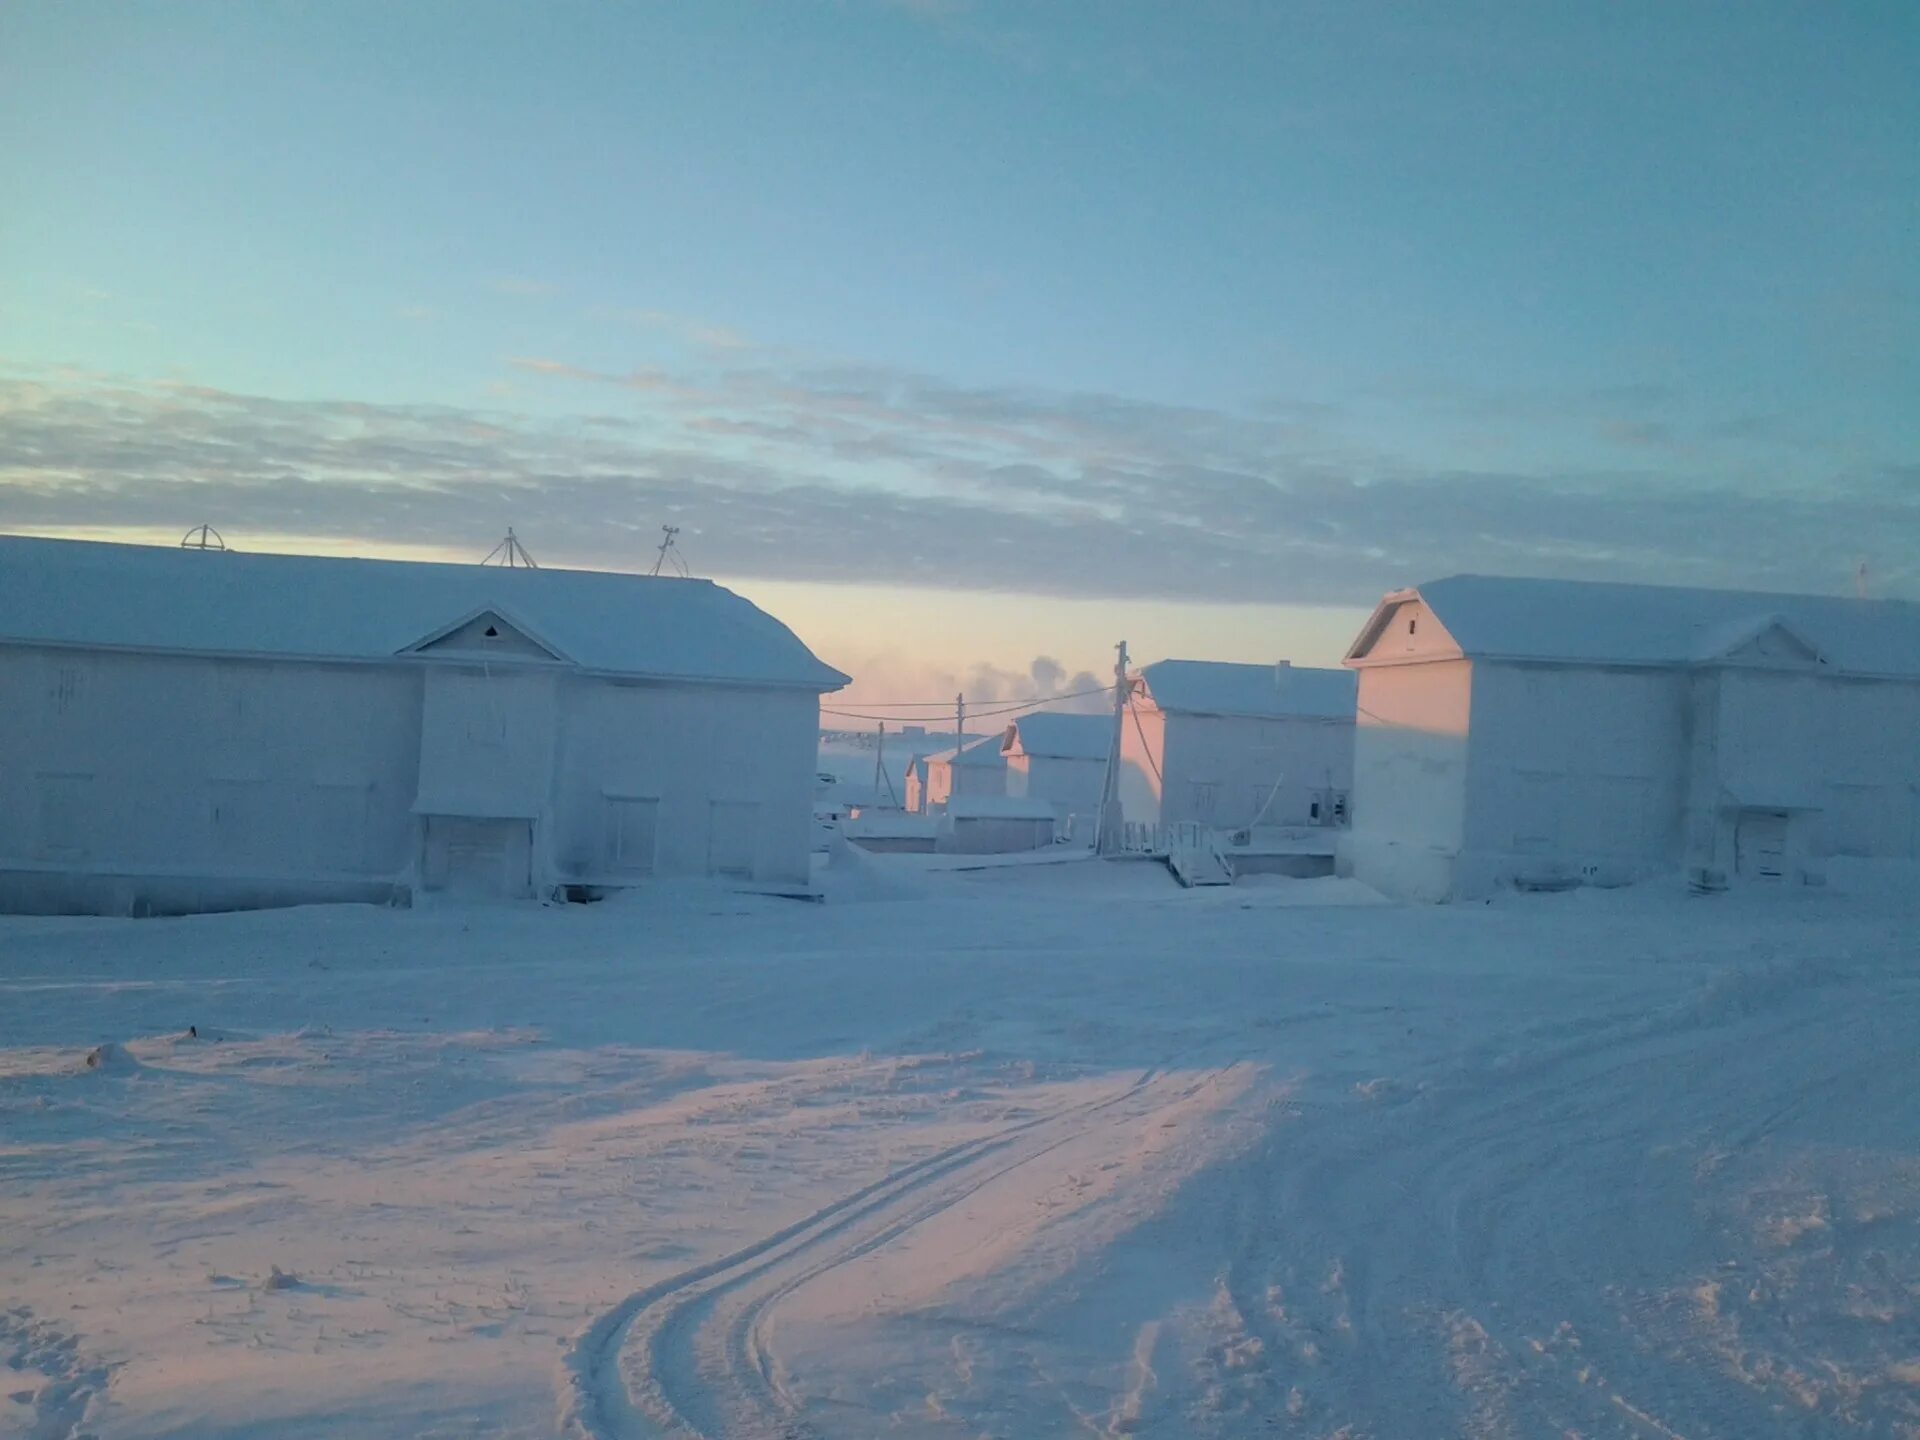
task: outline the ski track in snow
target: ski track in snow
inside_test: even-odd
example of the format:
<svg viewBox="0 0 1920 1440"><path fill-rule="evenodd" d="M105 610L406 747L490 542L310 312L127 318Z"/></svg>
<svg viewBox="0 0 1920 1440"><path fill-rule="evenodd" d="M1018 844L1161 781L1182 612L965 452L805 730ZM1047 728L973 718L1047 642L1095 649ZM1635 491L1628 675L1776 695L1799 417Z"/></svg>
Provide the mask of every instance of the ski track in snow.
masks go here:
<svg viewBox="0 0 1920 1440"><path fill-rule="evenodd" d="M1033 1163L1098 1126L1104 1115L1144 1100L1149 1111L1164 1103L1153 1095L1162 1072L1149 1069L1117 1094L1032 1117L911 1163L743 1249L636 1292L589 1327L568 1357L565 1419L570 1433L596 1440L649 1436L794 1440L814 1433L800 1418L801 1403L774 1375L761 1325L770 1307L800 1288L887 1244L1013 1171ZM1175 1077L1176 1099L1191 1098L1213 1077Z"/></svg>

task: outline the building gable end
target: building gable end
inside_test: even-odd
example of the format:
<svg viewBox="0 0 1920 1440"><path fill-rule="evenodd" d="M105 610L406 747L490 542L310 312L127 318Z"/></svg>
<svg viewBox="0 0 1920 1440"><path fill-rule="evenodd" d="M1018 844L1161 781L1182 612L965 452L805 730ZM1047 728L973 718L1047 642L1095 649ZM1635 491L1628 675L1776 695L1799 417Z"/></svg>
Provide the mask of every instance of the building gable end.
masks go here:
<svg viewBox="0 0 1920 1440"><path fill-rule="evenodd" d="M1400 590L1384 597L1344 658L1347 665L1405 663L1428 660L1460 658L1465 652L1416 590Z"/></svg>
<svg viewBox="0 0 1920 1440"><path fill-rule="evenodd" d="M573 663L570 658L537 637L523 624L509 618L496 609L487 608L477 611L435 631L397 652L403 655L481 656L508 659L531 659Z"/></svg>

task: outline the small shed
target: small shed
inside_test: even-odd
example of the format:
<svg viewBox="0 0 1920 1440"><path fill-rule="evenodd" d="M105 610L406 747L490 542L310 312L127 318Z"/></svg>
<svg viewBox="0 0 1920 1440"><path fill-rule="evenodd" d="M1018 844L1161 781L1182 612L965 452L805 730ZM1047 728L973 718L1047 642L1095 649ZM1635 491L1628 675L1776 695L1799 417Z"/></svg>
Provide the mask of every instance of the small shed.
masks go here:
<svg viewBox="0 0 1920 1440"><path fill-rule="evenodd" d="M1342 866L1380 890L1426 900L1480 895L1504 885L1545 888L1615 883L1684 870L1701 884L1818 882L1832 859L1907 868L1920 859L1920 606L1908 602L1506 577L1458 576L1387 594L1355 641L1346 661L1359 675L1353 831L1342 845Z"/></svg>
<svg viewBox="0 0 1920 1440"><path fill-rule="evenodd" d="M1006 794L1042 800L1052 805L1056 818L1064 824L1081 817L1097 819L1102 798L1113 728L1112 716L1039 711L1014 720L1006 729L1001 746L1006 765Z"/></svg>
<svg viewBox="0 0 1920 1440"><path fill-rule="evenodd" d="M1149 665L1134 673L1122 728L1122 766L1118 788L1126 821L1150 825L1199 824L1230 833L1256 826L1340 826L1347 821L1351 784L1356 682L1351 672L1276 664L1251 664L1169 659Z"/></svg>
<svg viewBox="0 0 1920 1440"><path fill-rule="evenodd" d="M1011 853L1041 849L1051 845L1056 835L1054 807L1047 801L1028 797L975 795L950 799L938 845L940 852L966 854Z"/></svg>

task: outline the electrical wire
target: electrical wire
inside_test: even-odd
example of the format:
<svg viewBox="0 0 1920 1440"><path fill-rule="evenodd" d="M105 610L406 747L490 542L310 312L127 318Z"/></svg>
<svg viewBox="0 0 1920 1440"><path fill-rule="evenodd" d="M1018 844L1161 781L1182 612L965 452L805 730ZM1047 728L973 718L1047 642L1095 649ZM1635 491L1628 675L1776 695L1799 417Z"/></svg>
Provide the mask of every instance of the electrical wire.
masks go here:
<svg viewBox="0 0 1920 1440"><path fill-rule="evenodd" d="M983 719L1032 709L1038 706L1112 692L1114 686L1110 686L1020 701L977 709L969 708L966 713L968 720ZM823 706L820 711L824 715L884 722L918 721L942 718L937 716L916 717L873 713L866 711L856 711ZM951 712L955 707L953 702L943 702L945 709ZM877 705L885 702L871 702Z"/></svg>
<svg viewBox="0 0 1920 1440"><path fill-rule="evenodd" d="M1132 719L1136 732L1140 738L1143 755L1152 771L1156 781L1164 789L1164 781L1160 768L1154 759L1151 746L1147 740L1138 712L1129 693L1126 707Z"/></svg>

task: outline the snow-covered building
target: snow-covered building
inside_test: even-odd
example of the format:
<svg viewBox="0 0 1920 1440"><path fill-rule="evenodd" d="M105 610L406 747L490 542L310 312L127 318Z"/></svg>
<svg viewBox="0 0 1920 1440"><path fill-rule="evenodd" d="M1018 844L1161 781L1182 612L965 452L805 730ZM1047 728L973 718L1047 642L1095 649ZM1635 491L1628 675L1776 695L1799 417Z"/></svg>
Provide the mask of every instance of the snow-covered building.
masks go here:
<svg viewBox="0 0 1920 1440"><path fill-rule="evenodd" d="M1169 659L1148 665L1134 675L1123 727L1119 795L1127 822L1150 824L1198 823L1231 832L1257 824L1264 826L1338 825L1346 821L1352 768L1355 678L1346 670Z"/></svg>
<svg viewBox="0 0 1920 1440"><path fill-rule="evenodd" d="M913 813L938 813L956 796L1000 796L1006 793L1007 762L1001 748L1005 736L998 731L993 735L965 742L953 748L921 758L909 767L906 785L906 808Z"/></svg>
<svg viewBox="0 0 1920 1440"><path fill-rule="evenodd" d="M1013 853L1044 848L1052 844L1058 832L1054 807L1048 800L1021 796L979 794L954 797L947 804L936 847L942 853L975 854Z"/></svg>
<svg viewBox="0 0 1920 1440"><path fill-rule="evenodd" d="M320 900L405 898L420 890L515 895L628 885L653 875L719 875L779 886L807 881L819 695L847 683L775 619L712 582L590 572L225 553L0 536L0 909L174 911Z"/></svg>
<svg viewBox="0 0 1920 1440"><path fill-rule="evenodd" d="M1379 889L1425 900L1481 895L1500 885L1611 884L1685 868L1698 882L1819 880L1827 856L1911 864L1920 850L1920 605L1903 602L1462 575L1386 595L1346 658L1359 675L1353 830L1344 841L1342 866Z"/></svg>
<svg viewBox="0 0 1920 1440"><path fill-rule="evenodd" d="M1007 726L1000 746L1006 763L1006 795L1034 799L1050 802L1059 821L1079 816L1096 823L1103 792L1112 731L1112 716L1039 711L1020 717Z"/></svg>

